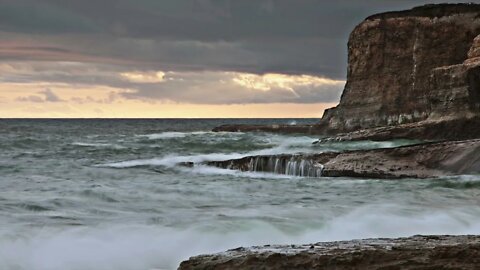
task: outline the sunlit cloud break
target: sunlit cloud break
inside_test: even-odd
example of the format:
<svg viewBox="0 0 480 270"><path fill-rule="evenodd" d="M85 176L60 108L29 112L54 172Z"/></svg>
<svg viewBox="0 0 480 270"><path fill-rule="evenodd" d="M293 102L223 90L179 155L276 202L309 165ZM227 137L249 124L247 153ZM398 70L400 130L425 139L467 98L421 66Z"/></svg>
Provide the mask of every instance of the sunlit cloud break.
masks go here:
<svg viewBox="0 0 480 270"><path fill-rule="evenodd" d="M300 97L295 91L295 88L300 87L318 87L327 86L340 87L344 85L346 81L328 79L320 77L311 76L307 75L294 75L276 74L272 73L272 74L259 75L255 74L235 74L234 82L246 88L248 88L265 91L269 91L276 88L285 89L291 91L295 96Z"/></svg>
<svg viewBox="0 0 480 270"><path fill-rule="evenodd" d="M121 76L131 82L138 83L158 83L164 81L165 73L161 71L155 71L151 72L128 72L120 73Z"/></svg>
<svg viewBox="0 0 480 270"><path fill-rule="evenodd" d="M345 82L311 75L292 75L269 73L262 75L238 72L208 71L185 71L133 70L119 66L69 62L34 62L11 62L0 65L1 79L4 84L15 84L18 93L22 92L22 96L17 96L14 100L23 102L62 101L74 100L76 102L87 102L94 98L88 98L83 94L87 88L99 93L91 93L91 97L108 95L112 91L117 93L117 99L130 99L154 102L169 102L199 104L297 103L337 102ZM60 89L71 89L72 93L68 99L60 96L55 100L52 95L45 95L55 92ZM28 89L32 89L32 82L44 88L26 94L19 90L28 85ZM102 93L103 89L108 89L106 93Z"/></svg>

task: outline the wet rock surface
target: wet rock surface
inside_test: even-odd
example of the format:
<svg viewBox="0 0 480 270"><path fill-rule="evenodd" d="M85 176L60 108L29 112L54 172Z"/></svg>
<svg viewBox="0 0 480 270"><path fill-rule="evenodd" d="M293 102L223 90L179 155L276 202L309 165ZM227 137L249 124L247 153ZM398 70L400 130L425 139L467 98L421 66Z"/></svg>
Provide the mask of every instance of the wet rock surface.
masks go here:
<svg viewBox="0 0 480 270"><path fill-rule="evenodd" d="M209 165L227 169L246 171L268 172L291 175L315 177L351 177L387 179L406 178L427 178L445 175L471 174L480 173L480 139L473 140L438 142L392 148L365 150L347 151L339 153L332 152L316 154L294 155L254 156L231 160L207 162Z"/></svg>
<svg viewBox="0 0 480 270"><path fill-rule="evenodd" d="M209 269L213 270L230 269L332 269L340 270L345 269L367 269L371 270L384 269L477 269L480 265L480 236L414 236L408 238L386 239L373 239L318 243L306 245L268 246L245 248L239 248L216 254L193 257L181 263L179 270Z"/></svg>
<svg viewBox="0 0 480 270"><path fill-rule="evenodd" d="M456 119L446 119L439 121L425 121L413 123L409 123L400 125L363 129L346 133L341 133L325 137L315 143L334 141L356 141L361 140L384 141L395 139L413 139L433 141L446 140L462 140L478 138L480 137L480 116L476 116L476 117Z"/></svg>

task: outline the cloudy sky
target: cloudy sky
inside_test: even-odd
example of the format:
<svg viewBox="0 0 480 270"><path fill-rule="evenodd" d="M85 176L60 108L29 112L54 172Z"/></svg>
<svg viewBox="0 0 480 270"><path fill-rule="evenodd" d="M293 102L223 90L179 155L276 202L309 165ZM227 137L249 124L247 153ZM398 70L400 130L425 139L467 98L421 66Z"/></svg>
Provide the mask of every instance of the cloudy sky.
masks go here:
<svg viewBox="0 0 480 270"><path fill-rule="evenodd" d="M427 3L438 3L443 1L403 0L338 0L334 1L312 0L99 0L95 1L77 0L0 0L0 117L321 117L324 109L336 105L345 82L347 38L354 26L373 13L404 9Z"/></svg>

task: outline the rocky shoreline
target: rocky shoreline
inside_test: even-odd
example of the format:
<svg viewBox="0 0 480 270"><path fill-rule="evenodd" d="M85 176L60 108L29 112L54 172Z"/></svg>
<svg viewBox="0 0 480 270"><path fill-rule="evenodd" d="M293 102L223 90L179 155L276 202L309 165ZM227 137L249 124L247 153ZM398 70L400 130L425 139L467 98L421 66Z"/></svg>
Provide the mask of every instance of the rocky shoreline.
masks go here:
<svg viewBox="0 0 480 270"><path fill-rule="evenodd" d="M317 124L305 126L273 125L262 126L246 125L233 125L217 127L212 131L291 133L317 135L321 137L316 143L335 141L357 141L361 140L384 141L396 139L409 139L433 142L452 141L448 143L434 144L388 150L381 149L339 153L320 153L314 156L292 157L247 157L238 161L213 162L209 165L244 170L255 170L287 174L306 176L341 176L387 178L418 177L431 177L448 174L477 173L477 169L463 171L441 165L449 162L452 147L456 149L457 157L462 160L461 147L465 153L470 152L471 142L459 143L455 141L480 138L480 4L441 4L423 6L404 11L383 13L368 17L353 30L348 41L348 63L347 82L338 106L327 110ZM260 160L261 167L241 165L245 160ZM298 168L289 168L288 160L304 164ZM479 154L473 153L468 157L477 162ZM268 163L282 163L280 167ZM318 173L318 167L322 167L322 173Z"/></svg>
<svg viewBox="0 0 480 270"><path fill-rule="evenodd" d="M371 128L345 133L339 133L332 136L328 136L318 140L316 143L332 141L357 141L361 140L384 141L395 139L408 139L432 141L457 140L464 140L480 138L480 116L476 116L470 118L452 119L440 121L424 121L415 123L411 123L393 126Z"/></svg>
<svg viewBox="0 0 480 270"><path fill-rule="evenodd" d="M428 141L422 144L395 148L309 154L262 156L252 156L234 160L208 162L209 166L246 171L255 171L313 177L327 176L363 177L389 179L416 178L428 178L437 176L480 173L480 4L446 4L421 6L410 10L378 14L368 17L353 30L348 41L348 63L347 82L338 106L327 110L317 124L306 126L272 125L262 126L234 125L217 127L212 131L291 133L319 135L318 143L337 141L412 139ZM357 240L296 246L272 246L240 248L217 254L197 256L181 264L179 269L185 270L190 269L480 269L480 236L416 236L411 238Z"/></svg>
<svg viewBox="0 0 480 270"><path fill-rule="evenodd" d="M295 245L281 246L271 245L259 247L239 248L216 254L193 257L181 263L179 270L189 270L258 269L268 270L273 269L334 269L338 270L355 269L373 270L378 269L454 269L471 270L478 269L480 262L480 236L415 236L407 238L387 239L370 239L320 243L304 245Z"/></svg>
<svg viewBox="0 0 480 270"><path fill-rule="evenodd" d="M430 121L427 120L418 122L389 126L374 127L347 132L340 132L326 129L320 125L300 125L296 126L290 125L225 125L214 128L212 132L264 132L284 134L297 134L318 135L323 137L317 142L336 141L357 141L361 140L382 141L397 139L408 139L438 141L449 140L464 140L480 138L480 115L456 118L450 119L441 119Z"/></svg>
<svg viewBox="0 0 480 270"><path fill-rule="evenodd" d="M432 178L437 176L480 173L480 139L473 140L438 142L392 148L338 152L331 152L315 154L280 155L266 156L250 156L238 159L208 162L207 165L228 169L263 172L301 176L316 177L351 177L389 179L412 178Z"/></svg>

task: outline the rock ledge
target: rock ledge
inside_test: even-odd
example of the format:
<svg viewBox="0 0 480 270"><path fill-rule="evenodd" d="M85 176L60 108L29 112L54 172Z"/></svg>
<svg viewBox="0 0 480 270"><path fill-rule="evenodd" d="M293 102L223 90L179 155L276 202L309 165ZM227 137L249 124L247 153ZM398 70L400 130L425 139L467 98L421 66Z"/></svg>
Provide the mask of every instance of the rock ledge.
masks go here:
<svg viewBox="0 0 480 270"><path fill-rule="evenodd" d="M181 263L179 270L189 270L258 269L270 270L277 269L367 269L371 270L380 269L473 269L480 269L480 236L418 236L406 238L388 239L384 238L320 243L305 245L271 246L244 248L239 248L216 254L197 256Z"/></svg>

